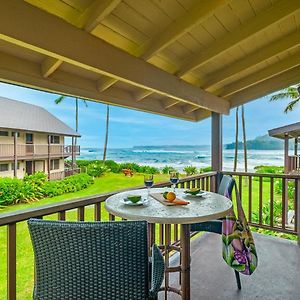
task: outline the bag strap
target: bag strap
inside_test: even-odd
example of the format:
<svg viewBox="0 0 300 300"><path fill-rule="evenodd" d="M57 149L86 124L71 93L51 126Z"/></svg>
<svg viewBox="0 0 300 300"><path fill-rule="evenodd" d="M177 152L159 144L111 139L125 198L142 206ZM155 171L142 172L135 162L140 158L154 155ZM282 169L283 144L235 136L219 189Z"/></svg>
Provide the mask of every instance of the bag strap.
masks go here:
<svg viewBox="0 0 300 300"><path fill-rule="evenodd" d="M241 219L245 220L247 222L244 211L242 207L241 199L239 191L237 187L236 181L234 179L234 187L236 196L237 210L238 214L238 218Z"/></svg>

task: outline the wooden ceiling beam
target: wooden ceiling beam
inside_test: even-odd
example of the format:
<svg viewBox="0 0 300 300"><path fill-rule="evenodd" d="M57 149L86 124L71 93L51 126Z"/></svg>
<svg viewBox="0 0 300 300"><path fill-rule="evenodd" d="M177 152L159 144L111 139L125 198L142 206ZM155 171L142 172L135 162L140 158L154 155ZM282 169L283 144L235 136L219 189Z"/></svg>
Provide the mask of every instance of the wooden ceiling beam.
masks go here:
<svg viewBox="0 0 300 300"><path fill-rule="evenodd" d="M88 32L92 32L100 23L106 17L118 6L121 1L122 0L94 0L94 1L85 11L79 18L79 27L83 28L84 30Z"/></svg>
<svg viewBox="0 0 300 300"><path fill-rule="evenodd" d="M188 105L184 105L182 108L183 112L188 114L189 113L196 111L198 108L199 107L195 107L197 106L186 104Z"/></svg>
<svg viewBox="0 0 300 300"><path fill-rule="evenodd" d="M181 109L175 107L168 110L163 109L159 100L155 99L148 99L152 102L150 106L144 102L136 102L135 99L131 93L115 87L100 93L97 89L97 85L96 81L81 77L58 69L51 77L46 78L41 75L39 64L0 52L0 81L24 86L36 89L80 98L109 104L156 114L192 121L196 121L194 114L183 114Z"/></svg>
<svg viewBox="0 0 300 300"><path fill-rule="evenodd" d="M199 110L194 111L194 116L195 116L197 121L200 121L209 117L211 117L211 112L207 110L201 109L197 109Z"/></svg>
<svg viewBox="0 0 300 300"><path fill-rule="evenodd" d="M153 92L148 90L143 90L136 92L134 95L136 101L140 101L144 99L150 95L154 93Z"/></svg>
<svg viewBox="0 0 300 300"><path fill-rule="evenodd" d="M225 67L205 76L204 80L201 84L202 89L208 89L214 85L223 81L237 74L242 71L254 66L287 50L294 48L300 44L300 30L298 30L290 34L260 49L233 63L229 66Z"/></svg>
<svg viewBox="0 0 300 300"><path fill-rule="evenodd" d="M113 79L115 78L104 77L104 76L100 78L97 82L97 87L99 92L102 92L109 88L117 82L119 80Z"/></svg>
<svg viewBox="0 0 300 300"><path fill-rule="evenodd" d="M293 55L286 57L286 58L259 71L249 75L219 89L215 93L218 95L222 95L222 97L226 97L230 95L234 94L240 91L267 79L275 76L288 70L300 65L300 52L298 52Z"/></svg>
<svg viewBox="0 0 300 300"><path fill-rule="evenodd" d="M50 57L48 57L42 62L41 67L41 72L43 77L48 77L54 72L58 69L58 68L63 62L64 61L60 60Z"/></svg>
<svg viewBox="0 0 300 300"><path fill-rule="evenodd" d="M146 60L148 60L154 55L165 48L187 32L192 28L196 26L214 13L216 8L227 3L229 0L205 0L203 1L199 1L182 16L178 19L173 21L163 32L154 37L144 45L141 48L137 53L142 53L140 57Z"/></svg>
<svg viewBox="0 0 300 300"><path fill-rule="evenodd" d="M207 47L205 50L202 50L191 58L189 58L185 61L180 69L176 74L177 76L182 77L187 73L195 69L208 62L218 55L227 50L230 49L255 34L260 32L264 30L270 26L289 16L299 10L300 6L300 0L279 0L269 9L263 11L256 16L251 19L244 25L240 26L234 31L230 32L223 37L218 39Z"/></svg>
<svg viewBox="0 0 300 300"><path fill-rule="evenodd" d="M168 98L168 99L161 100L162 106L165 110L167 110L173 107L177 104L181 102L180 101Z"/></svg>
<svg viewBox="0 0 300 300"><path fill-rule="evenodd" d="M173 75L166 72L109 44L98 38L69 24L58 18L28 4L22 1L16 0L2 2L0 13L0 39L31 50L60 60L86 70L120 80L126 83L164 95L168 97L220 113L228 114L229 110L229 104L228 102L186 82ZM55 44L52 39L45 38L51 36L55 37ZM14 22L10 22L13 18Z"/></svg>
<svg viewBox="0 0 300 300"><path fill-rule="evenodd" d="M110 14L113 10L120 2L120 0L106 0L102 1L95 1L88 7L84 13L80 15L79 20L75 22L78 27L82 28L88 32L91 32L106 16ZM49 57L42 63L41 69L43 76L46 77L50 76L55 70L59 68L63 61L61 60ZM107 87L108 89L112 84L108 84ZM101 91L105 90L103 88Z"/></svg>
<svg viewBox="0 0 300 300"><path fill-rule="evenodd" d="M232 107L236 107L245 103L259 98L269 94L276 91L283 89L291 85L296 84L300 82L300 66L294 68L275 76L270 78L262 82L252 86L237 93L230 96L226 97L230 102Z"/></svg>

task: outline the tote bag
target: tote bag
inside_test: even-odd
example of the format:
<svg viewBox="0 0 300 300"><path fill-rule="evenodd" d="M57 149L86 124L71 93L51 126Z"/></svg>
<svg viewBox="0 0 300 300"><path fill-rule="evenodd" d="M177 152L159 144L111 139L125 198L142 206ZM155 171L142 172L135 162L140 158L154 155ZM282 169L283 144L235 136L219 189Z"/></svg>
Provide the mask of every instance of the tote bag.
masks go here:
<svg viewBox="0 0 300 300"><path fill-rule="evenodd" d="M258 261L256 249L253 237L246 219L242 206L239 192L235 182L236 199L238 216L236 218L233 208L230 214L226 216L223 220L222 227L222 254L224 259L227 264L235 270L245 275L251 275L257 267Z"/></svg>

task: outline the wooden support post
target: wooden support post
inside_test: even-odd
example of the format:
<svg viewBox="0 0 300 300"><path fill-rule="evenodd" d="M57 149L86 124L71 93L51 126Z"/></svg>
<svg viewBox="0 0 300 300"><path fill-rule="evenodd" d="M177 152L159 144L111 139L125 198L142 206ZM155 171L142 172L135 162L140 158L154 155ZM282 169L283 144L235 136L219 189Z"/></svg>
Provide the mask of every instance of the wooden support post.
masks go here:
<svg viewBox="0 0 300 300"><path fill-rule="evenodd" d="M284 170L285 174L288 174L290 170L289 161L289 139L287 134L286 133L284 140Z"/></svg>
<svg viewBox="0 0 300 300"><path fill-rule="evenodd" d="M212 170L214 171L218 171L218 172L222 171L222 118L221 114L212 112L212 130L211 128L212 135L211 146L212 166Z"/></svg>
<svg viewBox="0 0 300 300"><path fill-rule="evenodd" d="M18 164L17 153L17 138L18 132L15 131L14 134L14 176L16 179L17 175Z"/></svg>
<svg viewBox="0 0 300 300"><path fill-rule="evenodd" d="M295 138L294 151L294 155L297 156L298 154L298 137Z"/></svg>
<svg viewBox="0 0 300 300"><path fill-rule="evenodd" d="M48 178L50 181L50 175L51 165L50 154L51 156L50 150L51 152L51 145L50 147L51 143L51 137L52 136L48 135L48 159L47 157L48 165Z"/></svg>
<svg viewBox="0 0 300 300"><path fill-rule="evenodd" d="M12 223L7 226L7 299L10 300L16 300L16 223Z"/></svg>
<svg viewBox="0 0 300 300"><path fill-rule="evenodd" d="M222 116L221 114L212 112L211 134L211 159L212 171L222 172ZM219 178L217 177L215 181L215 191L217 191L218 190Z"/></svg>

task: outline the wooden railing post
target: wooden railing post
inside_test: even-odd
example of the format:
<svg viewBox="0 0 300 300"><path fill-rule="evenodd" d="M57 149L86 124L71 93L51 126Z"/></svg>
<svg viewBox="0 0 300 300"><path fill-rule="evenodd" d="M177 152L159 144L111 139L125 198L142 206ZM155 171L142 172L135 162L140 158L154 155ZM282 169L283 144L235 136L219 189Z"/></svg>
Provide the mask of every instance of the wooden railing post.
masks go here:
<svg viewBox="0 0 300 300"><path fill-rule="evenodd" d="M7 226L7 299L10 300L16 300L16 223L12 223Z"/></svg>

